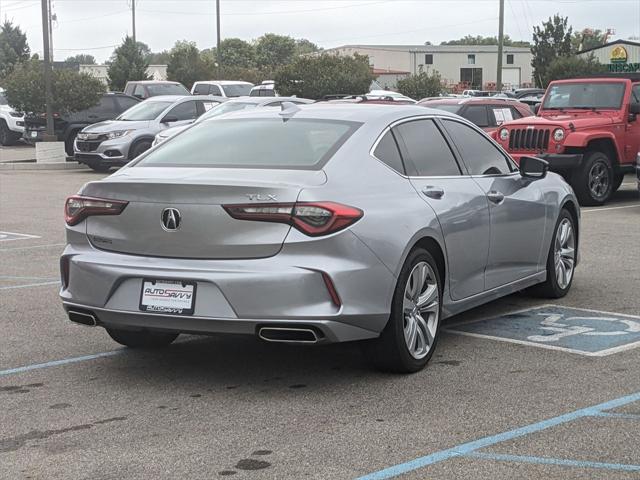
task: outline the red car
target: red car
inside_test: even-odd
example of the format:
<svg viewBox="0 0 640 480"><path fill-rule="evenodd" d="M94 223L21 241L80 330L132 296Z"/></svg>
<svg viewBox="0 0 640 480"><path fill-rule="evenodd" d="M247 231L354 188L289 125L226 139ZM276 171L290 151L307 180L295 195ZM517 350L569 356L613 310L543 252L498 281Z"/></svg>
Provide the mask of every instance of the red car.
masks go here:
<svg viewBox="0 0 640 480"><path fill-rule="evenodd" d="M640 150L640 74L608 74L607 76L554 81L550 83L536 116L504 123L495 137L517 162L523 156L537 156L548 161L550 169L563 175L572 186L582 205L600 205L606 202L622 183L624 174L633 172L637 154Z"/></svg>
<svg viewBox="0 0 640 480"><path fill-rule="evenodd" d="M498 97L472 97L468 98L454 97L439 97L435 98L429 98L421 100L418 104L423 106L447 111L462 116L487 132L494 138L498 129L504 122L531 116L533 115L531 108L527 105L514 99Z"/></svg>

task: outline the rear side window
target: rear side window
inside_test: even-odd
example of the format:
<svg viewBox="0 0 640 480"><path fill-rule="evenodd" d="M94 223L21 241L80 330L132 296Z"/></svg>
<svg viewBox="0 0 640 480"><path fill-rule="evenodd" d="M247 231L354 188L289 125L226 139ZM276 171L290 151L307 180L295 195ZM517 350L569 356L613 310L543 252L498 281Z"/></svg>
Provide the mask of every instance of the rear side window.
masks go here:
<svg viewBox="0 0 640 480"><path fill-rule="evenodd" d="M443 120L443 124L457 147L471 175L497 175L510 173L513 169L512 165L497 147L487 138L472 128L459 122L448 120Z"/></svg>
<svg viewBox="0 0 640 480"><path fill-rule="evenodd" d="M465 110L463 116L470 121L476 125L482 128L489 126L488 112L486 106L482 105L469 105Z"/></svg>
<svg viewBox="0 0 640 480"><path fill-rule="evenodd" d="M391 131L388 131L379 142L373 153L376 158L384 163L394 170L402 174L405 174L405 170L396 141Z"/></svg>
<svg viewBox="0 0 640 480"><path fill-rule="evenodd" d="M139 98L145 98L145 93L144 86L140 84L136 84L133 93L133 95Z"/></svg>
<svg viewBox="0 0 640 480"><path fill-rule="evenodd" d="M152 151L137 164L143 166L247 168L304 169L316 170L321 168L361 124L355 122L312 119L298 119L294 118L284 121L280 118L219 118L199 122L181 134L167 140L160 149Z"/></svg>
<svg viewBox="0 0 640 480"><path fill-rule="evenodd" d="M417 176L457 176L461 173L452 151L436 125L432 120L418 120L404 123L394 129L399 133L406 150L406 158L410 159L417 172Z"/></svg>

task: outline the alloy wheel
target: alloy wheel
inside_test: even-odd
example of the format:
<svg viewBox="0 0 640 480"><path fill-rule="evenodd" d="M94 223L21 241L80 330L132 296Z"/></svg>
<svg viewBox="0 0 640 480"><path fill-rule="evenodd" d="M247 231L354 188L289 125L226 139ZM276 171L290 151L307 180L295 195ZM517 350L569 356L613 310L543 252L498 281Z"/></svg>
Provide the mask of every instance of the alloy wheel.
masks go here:
<svg viewBox="0 0 640 480"><path fill-rule="evenodd" d="M433 346L439 320L439 289L436 275L432 267L426 262L419 262L414 267L409 275L405 289L403 300L404 337L408 350L412 357L419 360L425 357Z"/></svg>
<svg viewBox="0 0 640 480"><path fill-rule="evenodd" d="M606 165L602 162L596 162L591 168L589 172L589 177L588 179L590 192L594 198L598 199L607 195L611 181L610 176Z"/></svg>
<svg viewBox="0 0 640 480"><path fill-rule="evenodd" d="M556 278L558 285L563 290L567 288L571 281L574 272L575 262L575 238L571 221L567 218L563 218L558 226L555 237L554 259Z"/></svg>

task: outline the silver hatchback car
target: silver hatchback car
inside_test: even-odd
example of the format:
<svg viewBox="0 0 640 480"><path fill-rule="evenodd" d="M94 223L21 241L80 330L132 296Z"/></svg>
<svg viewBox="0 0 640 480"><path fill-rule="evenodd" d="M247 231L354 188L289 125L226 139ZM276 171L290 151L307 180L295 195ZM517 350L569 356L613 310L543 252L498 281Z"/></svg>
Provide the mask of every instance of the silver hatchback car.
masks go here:
<svg viewBox="0 0 640 480"><path fill-rule="evenodd" d="M228 333L254 335L271 342L321 343L363 340L366 353L377 366L391 371L412 372L424 367L435 350L442 319L533 285L541 294L558 299L569 292L578 258L579 206L571 188L540 159L524 158L519 167L480 129L453 114L416 106L324 104L298 106L285 103L281 110L257 109L204 121L146 153L110 177L89 183L66 201L67 246L61 258L62 284L60 296L71 321L104 327L115 341L131 347L155 347L169 344L182 332L199 334Z"/></svg>

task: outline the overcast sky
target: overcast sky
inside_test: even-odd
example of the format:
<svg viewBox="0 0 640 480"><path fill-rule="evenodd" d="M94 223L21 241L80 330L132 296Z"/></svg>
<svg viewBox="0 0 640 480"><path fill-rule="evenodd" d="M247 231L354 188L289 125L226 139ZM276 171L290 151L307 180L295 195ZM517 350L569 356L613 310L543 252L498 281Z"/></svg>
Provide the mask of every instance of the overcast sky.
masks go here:
<svg viewBox="0 0 640 480"><path fill-rule="evenodd" d="M467 35L496 36L499 0L221 0L221 31L223 37L235 37L251 40L267 32L306 38L325 48L348 44L422 44L428 40L435 44ZM77 53L90 53L100 61L105 60L126 34L131 34L131 0L52 0L57 21L53 31L54 56L58 61ZM640 37L640 0L505 0L505 33L514 39L531 40L532 27L557 12L567 17L575 29L592 28L617 30L614 38ZM200 49L215 45L215 0L136 0L137 37L156 51L171 48L177 39L195 41ZM42 52L41 0L0 0L0 16L18 24L26 31L32 52Z"/></svg>

